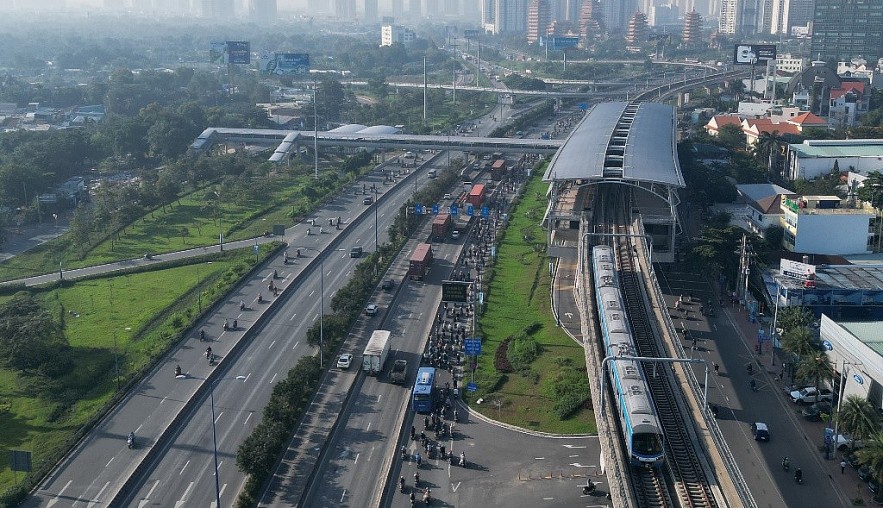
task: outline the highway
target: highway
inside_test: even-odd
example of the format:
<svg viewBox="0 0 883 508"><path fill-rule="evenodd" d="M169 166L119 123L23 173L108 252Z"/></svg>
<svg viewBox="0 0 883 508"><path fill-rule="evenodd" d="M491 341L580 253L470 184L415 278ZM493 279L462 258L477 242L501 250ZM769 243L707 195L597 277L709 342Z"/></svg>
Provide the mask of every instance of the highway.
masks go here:
<svg viewBox="0 0 883 508"><path fill-rule="evenodd" d="M106 504L118 491L203 383L212 370L203 355L204 344L195 337L184 341L138 384L122 400L60 463L27 501L27 506L93 506L99 503ZM255 324L255 320L269 305L256 302L259 292L268 301L271 297L266 288L266 278L275 267L282 278L276 281L283 288L290 284L295 273L306 268L306 264L283 265L282 259L275 259L263 271L246 280L200 324L221 360L221 368L228 368L224 356ZM302 223L291 228L286 234L292 242L304 246L322 248L341 234L350 238L341 244L347 249L358 242L368 253L374 249L374 221L370 214L353 229L352 220L366 208L354 186L316 212L320 222L340 215L343 225L341 232L326 226L324 234L305 235L308 224ZM407 195L413 192L414 184L409 180L403 185L398 185L390 196L380 196L378 220L387 225ZM357 184L361 193L361 182L374 183L382 190L386 190L380 171L375 172ZM297 313L309 323L318 314L309 305L305 310L289 311L289 315ZM239 329L225 332L221 329L225 319L238 319ZM344 270L335 268L326 287L331 295L336 280ZM125 435L135 431L137 445L133 450L125 447ZM172 372L176 364L181 366L186 376L182 379L175 379ZM330 256L326 268L337 267L338 256ZM250 307L243 312L239 308L239 301L243 301ZM276 325L268 329L278 334L280 327ZM425 179L425 172L421 172L413 178ZM300 293L312 284L304 281ZM233 471L229 461L226 469ZM377 228L385 232L386 225ZM287 293L283 292L281 299L287 298ZM290 331L290 325L280 329Z"/></svg>
<svg viewBox="0 0 883 508"><path fill-rule="evenodd" d="M245 479L235 466L236 449L257 423L275 383L283 378L302 356L316 353L306 342L306 331L320 316L322 278L314 263L300 282L285 291L292 293L264 324L256 330L248 345L225 371L223 379L216 384L214 392L220 486L224 505L232 505ZM161 458L142 479L140 487L129 503L139 506L211 506L215 498L211 413L209 402L206 397L191 414L168 448L161 450ZM325 314L330 313L330 301L336 291L347 283L358 260L350 257L350 247L361 246L368 252L373 251L374 237L373 215L369 213L363 220L346 229L347 238L334 250L328 252L324 262ZM386 242L386 231L407 196L426 181L426 170L421 170L416 184L408 182L390 191L378 204L378 230L380 243ZM317 253L303 249L316 235L292 238L289 253L297 247L302 247L302 254L311 258L295 260L295 266L308 262ZM446 162L446 157L437 157L436 162L423 166L441 169ZM279 277L290 278L288 271L279 270ZM335 359L325 358L326 365ZM363 206L359 194L358 206Z"/></svg>

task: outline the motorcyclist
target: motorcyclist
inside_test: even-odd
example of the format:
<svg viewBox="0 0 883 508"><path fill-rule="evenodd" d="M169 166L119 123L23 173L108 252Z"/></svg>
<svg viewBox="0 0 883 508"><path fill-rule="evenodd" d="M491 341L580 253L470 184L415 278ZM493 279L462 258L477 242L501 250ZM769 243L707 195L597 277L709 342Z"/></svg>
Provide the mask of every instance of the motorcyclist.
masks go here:
<svg viewBox="0 0 883 508"><path fill-rule="evenodd" d="M465 468L466 463L465 452L462 452L461 450L460 457L460 466L464 466Z"/></svg>
<svg viewBox="0 0 883 508"><path fill-rule="evenodd" d="M429 504L429 503L431 499L431 491L429 487L428 487L424 490L423 495L423 502L427 504Z"/></svg>
<svg viewBox="0 0 883 508"><path fill-rule="evenodd" d="M178 376L180 376L182 372L180 365L176 365L175 371L175 375Z"/></svg>
<svg viewBox="0 0 883 508"><path fill-rule="evenodd" d="M787 471L790 467L790 460L787 456L783 458L782 463L783 469Z"/></svg>
<svg viewBox="0 0 883 508"><path fill-rule="evenodd" d="M754 379L751 379L749 384L752 391L757 391L757 388L756 383Z"/></svg>
<svg viewBox="0 0 883 508"><path fill-rule="evenodd" d="M258 297L258 303L263 303L263 300L262 295L259 294Z"/></svg>
<svg viewBox="0 0 883 508"><path fill-rule="evenodd" d="M410 494L409 498L412 506L414 505L416 501L416 497L414 492L412 491Z"/></svg>
<svg viewBox="0 0 883 508"><path fill-rule="evenodd" d="M245 308L244 300L243 302L241 299L240 304L240 310L244 310Z"/></svg>
<svg viewBox="0 0 883 508"><path fill-rule="evenodd" d="M210 357L212 353L212 349L210 345L209 347L206 348L205 352L206 358L208 358Z"/></svg>
<svg viewBox="0 0 883 508"><path fill-rule="evenodd" d="M420 481L420 477L419 472L415 472L414 474L414 478L415 486L419 486Z"/></svg>
<svg viewBox="0 0 883 508"><path fill-rule="evenodd" d="M401 493L405 491L405 479L403 475L401 475L399 481Z"/></svg>
<svg viewBox="0 0 883 508"><path fill-rule="evenodd" d="M205 339L205 332L202 328L200 331L200 341L204 341Z"/></svg>
<svg viewBox="0 0 883 508"><path fill-rule="evenodd" d="M134 432L130 432L127 437L127 444L129 448L133 448L134 446L134 438L135 440Z"/></svg>
<svg viewBox="0 0 883 508"><path fill-rule="evenodd" d="M802 483L802 470L799 468L798 467L795 471L795 478L796 482L801 483Z"/></svg>
<svg viewBox="0 0 883 508"><path fill-rule="evenodd" d="M233 325L232 329L235 330L238 328L238 322L235 318L233 321Z"/></svg>

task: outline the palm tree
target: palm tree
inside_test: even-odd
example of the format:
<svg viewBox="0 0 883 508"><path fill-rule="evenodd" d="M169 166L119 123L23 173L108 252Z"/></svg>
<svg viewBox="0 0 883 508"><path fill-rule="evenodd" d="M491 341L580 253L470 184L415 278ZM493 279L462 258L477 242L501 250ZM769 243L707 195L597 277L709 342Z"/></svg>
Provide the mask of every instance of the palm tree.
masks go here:
<svg viewBox="0 0 883 508"><path fill-rule="evenodd" d="M793 306L780 308L777 317L777 327L782 328L786 334L793 329L807 327L814 319L812 312L803 307Z"/></svg>
<svg viewBox="0 0 883 508"><path fill-rule="evenodd" d="M815 386L817 393L822 383L831 379L833 371L830 361L826 353L822 352L813 355L805 355L801 356L797 366L797 379L804 379L812 381L814 388Z"/></svg>
<svg viewBox="0 0 883 508"><path fill-rule="evenodd" d="M880 428L878 415L872 403L865 398L858 395L849 395L842 403L838 415L838 419L843 429L855 439L862 439L871 435Z"/></svg>
<svg viewBox="0 0 883 508"><path fill-rule="evenodd" d="M856 452L857 457L861 463L869 467L877 480L879 484L883 484L883 433L877 432L864 442L864 447ZM879 500L879 493L875 496L875 500Z"/></svg>
<svg viewBox="0 0 883 508"><path fill-rule="evenodd" d="M786 329L782 339L783 348L787 351L792 353L801 358L806 357L814 358L817 351L815 336L805 327L796 328Z"/></svg>
<svg viewBox="0 0 883 508"><path fill-rule="evenodd" d="M778 156L780 149L785 143L785 139L777 131L771 132L761 132L756 141L754 147L754 155L759 158L763 157L767 159L768 170L772 171L776 169Z"/></svg>

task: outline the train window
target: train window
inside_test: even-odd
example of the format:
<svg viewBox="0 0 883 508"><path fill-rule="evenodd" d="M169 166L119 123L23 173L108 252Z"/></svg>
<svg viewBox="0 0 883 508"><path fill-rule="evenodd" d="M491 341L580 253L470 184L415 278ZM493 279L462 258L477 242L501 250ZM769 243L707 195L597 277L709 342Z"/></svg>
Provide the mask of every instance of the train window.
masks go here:
<svg viewBox="0 0 883 508"><path fill-rule="evenodd" d="M662 451L662 442L660 434L644 433L635 433L633 436L633 444L632 449L633 453L649 455L659 455Z"/></svg>

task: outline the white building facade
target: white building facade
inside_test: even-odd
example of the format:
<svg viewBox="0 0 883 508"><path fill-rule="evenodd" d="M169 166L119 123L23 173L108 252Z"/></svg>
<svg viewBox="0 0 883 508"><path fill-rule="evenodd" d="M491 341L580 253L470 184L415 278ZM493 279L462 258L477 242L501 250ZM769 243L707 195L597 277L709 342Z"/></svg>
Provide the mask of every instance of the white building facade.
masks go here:
<svg viewBox="0 0 883 508"><path fill-rule="evenodd" d="M782 212L781 225L784 230L783 247L793 252L817 254L840 255L865 254L871 251L873 246L875 216L873 212L860 208L835 208L842 202L838 196L804 196L792 199L786 197L782 203Z"/></svg>
<svg viewBox="0 0 883 508"><path fill-rule="evenodd" d="M407 44L414 41L416 37L415 32L409 29L399 25L383 25L381 28L381 46L390 46L396 43Z"/></svg>

